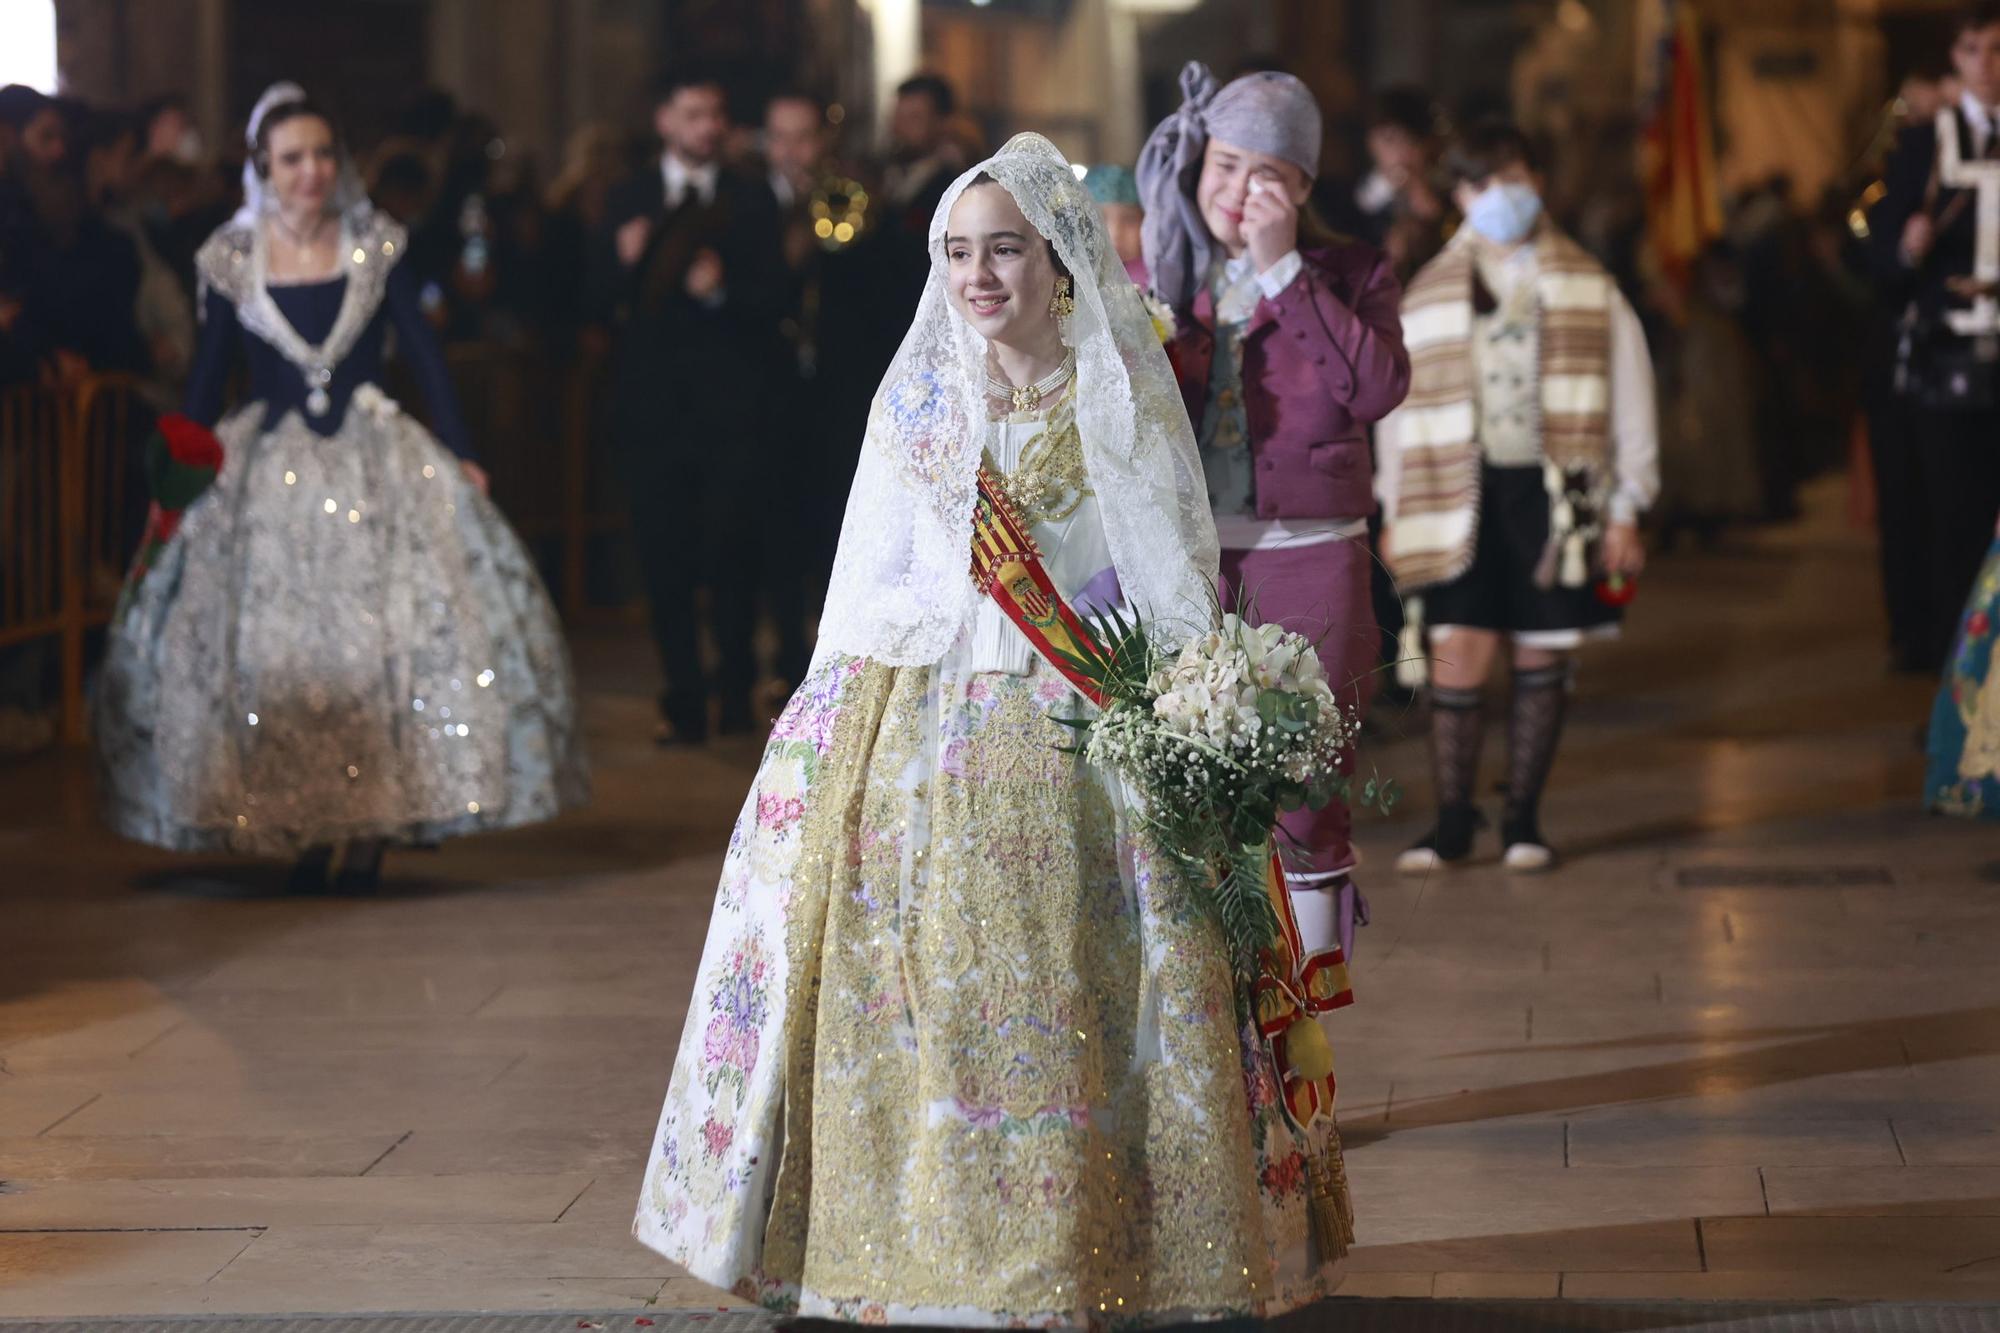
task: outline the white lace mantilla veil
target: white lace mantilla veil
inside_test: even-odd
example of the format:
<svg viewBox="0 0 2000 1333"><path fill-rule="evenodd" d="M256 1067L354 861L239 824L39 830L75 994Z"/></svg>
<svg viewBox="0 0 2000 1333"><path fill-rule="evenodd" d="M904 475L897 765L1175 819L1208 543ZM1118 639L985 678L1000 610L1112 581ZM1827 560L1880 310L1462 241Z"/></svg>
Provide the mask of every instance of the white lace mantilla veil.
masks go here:
<svg viewBox="0 0 2000 1333"><path fill-rule="evenodd" d="M1169 648L1211 627L1219 549L1195 441L1173 372L1141 297L1112 250L1097 206L1058 149L1041 135L1014 136L997 154L962 174L942 198L930 226L931 273L912 324L873 402L819 631L819 650L865 657L890 665L933 665L952 647L978 596L969 577L971 525L986 417L984 386L987 346L948 299L943 239L950 210L964 190L983 173L1007 189L1034 230L1050 241L1074 280L1075 309L1064 338L1076 351L1076 418L1087 468L1126 605L1147 618L1156 639Z"/></svg>

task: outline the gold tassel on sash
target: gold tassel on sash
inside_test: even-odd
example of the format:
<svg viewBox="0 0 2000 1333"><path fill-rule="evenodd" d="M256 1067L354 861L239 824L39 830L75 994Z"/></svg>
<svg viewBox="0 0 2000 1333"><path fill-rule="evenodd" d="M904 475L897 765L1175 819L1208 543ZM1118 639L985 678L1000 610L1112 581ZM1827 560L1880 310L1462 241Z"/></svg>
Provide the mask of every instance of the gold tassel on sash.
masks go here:
<svg viewBox="0 0 2000 1333"><path fill-rule="evenodd" d="M1355 1241L1354 1210L1344 1167L1344 1154L1337 1128L1330 1126L1324 1149L1307 1157L1310 1191L1308 1204L1311 1229L1322 1262L1333 1262L1347 1257Z"/></svg>

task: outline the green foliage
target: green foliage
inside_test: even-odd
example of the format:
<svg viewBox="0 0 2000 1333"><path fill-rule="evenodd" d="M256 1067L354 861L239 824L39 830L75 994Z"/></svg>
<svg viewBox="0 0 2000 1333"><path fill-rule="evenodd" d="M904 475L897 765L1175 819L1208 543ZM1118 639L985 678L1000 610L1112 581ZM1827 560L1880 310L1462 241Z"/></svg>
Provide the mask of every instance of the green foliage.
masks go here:
<svg viewBox="0 0 2000 1333"><path fill-rule="evenodd" d="M163 436L156 431L145 443L144 460L149 483L150 496L163 510L174 511L183 510L202 494L216 477L216 469L194 466L174 460Z"/></svg>

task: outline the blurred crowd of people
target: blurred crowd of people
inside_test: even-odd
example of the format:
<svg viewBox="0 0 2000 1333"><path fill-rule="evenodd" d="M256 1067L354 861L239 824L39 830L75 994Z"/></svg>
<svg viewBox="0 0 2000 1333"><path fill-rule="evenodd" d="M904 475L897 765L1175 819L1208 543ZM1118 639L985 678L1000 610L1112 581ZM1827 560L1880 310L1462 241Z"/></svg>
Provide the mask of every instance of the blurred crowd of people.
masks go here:
<svg viewBox="0 0 2000 1333"><path fill-rule="evenodd" d="M92 372L130 373L157 407L172 405L192 364L196 340L193 252L233 205L231 192L206 162L201 137L184 103L166 98L133 111L108 111L15 85L0 88L0 389L33 384L60 392ZM0 649L0 754L34 748L51 740L55 732L48 706L55 655L44 640ZM139 511L128 506L117 518L137 524Z"/></svg>
<svg viewBox="0 0 2000 1333"><path fill-rule="evenodd" d="M139 374L166 391L187 372L194 346L193 252L231 205L224 182L205 163L200 135L183 103L168 98L131 112L99 109L16 85L0 89L0 385L71 380L89 369Z"/></svg>
<svg viewBox="0 0 2000 1333"><path fill-rule="evenodd" d="M360 166L375 205L407 228L424 312L444 340L525 350L556 365L587 357L611 367L599 442L635 502L635 544L671 689L662 701L663 735L690 738L751 725L753 679L803 675L815 589L824 578L873 389L894 351L926 271L925 226L949 179L987 147L945 80L921 75L897 90L885 152L853 151L844 111L805 91L784 90L747 115L715 77L685 70L659 84L651 124L585 124L546 168L509 143L502 126L433 89L414 95L379 143L358 145ZM1664 491L1652 519L1662 544L1796 514L1801 484L1875 446L1874 471L1898 503L1886 404L1895 333L1853 222L1859 179L1809 201L1777 176L1728 200L1724 233L1684 272L1664 273L1646 259L1644 191L1634 172L1587 169L1587 162L1635 159L1636 125L1608 125L1594 149L1567 147L1549 188L1549 212L1613 273L1640 313L1660 376ZM163 407L176 401L196 344L194 251L239 199L240 151L206 143L186 104L171 98L124 111L12 87L0 89L0 384L67 382L90 370L136 373ZM1456 126L1479 114L1408 86L1382 90L1350 133L1364 170L1315 182L1311 203L1333 230L1377 245L1405 281L1438 253L1459 224L1442 156ZM1895 590L1920 580L1898 540L1909 516L1883 515L1900 663L1931 666ZM1140 210L1121 163L1091 174L1123 258L1137 258ZM664 488L704 496L704 539L690 545L644 514ZM1950 81L1913 81L1897 105L1918 124L1959 95ZM759 615L778 623L776 660L759 664L750 646ZM1389 643L1397 626L1394 590L1377 575L1377 607ZM685 589L710 586L711 627ZM721 651L704 669L704 637ZM757 444L716 449L719 436Z"/></svg>
<svg viewBox="0 0 2000 1333"><path fill-rule="evenodd" d="M135 109L106 108L12 84L0 91L0 383L91 369L140 373L171 384L185 373L194 343L194 251L240 200L241 147L207 144L184 101L167 97ZM514 149L493 119L461 109L447 92L427 89L411 99L381 142L360 145L363 177L377 207L409 228L429 316L448 341L494 341L566 352L607 316L591 283L591 259L622 185L658 158L657 125L586 124L574 133L551 171ZM904 96L895 117L896 153L870 170L837 166L831 148L841 112L806 94L782 94L771 101L768 125L721 116L711 141L681 148L758 178L786 210L802 214L822 178L838 170L887 192L878 198L883 211L921 205L935 174L977 147L942 80L918 79ZM785 238L794 267L821 241L806 225Z"/></svg>
<svg viewBox="0 0 2000 1333"><path fill-rule="evenodd" d="M847 158L835 151L844 111L807 92L782 91L751 117L734 116L721 82L702 70L673 71L657 85L650 124L581 126L549 172L510 145L500 126L436 89L415 94L379 143L356 145L359 171L377 208L409 230L408 256L424 313L443 341L525 351L544 364L609 363L611 388L592 442L636 500L635 543L662 653L680 683L663 703L663 738L699 739L710 727L706 698L719 690L725 728L748 726L755 665L748 644L760 605L783 626L777 672L793 682L804 672L811 591L824 580L873 385L892 355L927 268L925 229L947 182L984 147L944 80L918 76L897 92L888 153ZM135 374L158 408L177 407L196 349L196 250L242 200L243 151L235 138L208 145L183 101L166 99L131 110L102 108L17 85L0 90L0 385L65 386L94 371ZM653 542L662 487L701 498L709 519L700 544ZM702 669L690 578L711 586L721 673ZM46 686L35 668L9 696L32 713Z"/></svg>
<svg viewBox="0 0 2000 1333"><path fill-rule="evenodd" d="M1659 537L1669 547L1685 533L1710 544L1729 526L1794 517L1802 484L1847 460L1858 402L1859 338L1872 298L1847 220L1854 190L1835 186L1818 200L1801 199L1791 179L1778 175L1741 190L1725 202L1725 229L1685 272L1666 272L1648 255L1645 199L1637 171L1636 125L1625 121L1605 126L1596 145L1563 145L1550 159L1549 207L1553 216L1613 273L1642 316L1661 380L1663 495L1653 515ZM1436 255L1457 225L1441 160L1454 128L1482 114L1477 104L1453 112L1423 88L1398 85L1376 95L1363 130L1367 167L1359 181L1324 179L1315 200L1334 225L1384 249L1405 279Z"/></svg>

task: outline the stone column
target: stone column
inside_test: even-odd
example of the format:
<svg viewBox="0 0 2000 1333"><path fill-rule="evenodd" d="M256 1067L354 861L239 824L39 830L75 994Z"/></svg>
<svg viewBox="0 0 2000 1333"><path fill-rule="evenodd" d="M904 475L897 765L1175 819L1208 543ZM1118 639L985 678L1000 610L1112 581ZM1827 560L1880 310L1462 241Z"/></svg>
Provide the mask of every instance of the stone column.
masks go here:
<svg viewBox="0 0 2000 1333"><path fill-rule="evenodd" d="M98 105L129 108L155 96L176 95L186 98L203 134L214 145L229 133L227 40L231 0L56 0L58 61L64 91Z"/></svg>
<svg viewBox="0 0 2000 1333"><path fill-rule="evenodd" d="M1106 161L1134 165L1148 129L1144 117L1141 55L1139 37L1139 16L1114 0L1105 16L1106 30L1102 155Z"/></svg>
<svg viewBox="0 0 2000 1333"><path fill-rule="evenodd" d="M879 137L884 139L897 85L919 71L922 58L921 0L867 0L873 51L876 129Z"/></svg>
<svg viewBox="0 0 2000 1333"><path fill-rule="evenodd" d="M191 31L194 43L193 59L188 67L190 86L182 90L209 146L219 145L234 130L229 121L227 56L228 48L229 0L194 0L195 16Z"/></svg>
<svg viewBox="0 0 2000 1333"><path fill-rule="evenodd" d="M1436 36L1438 6L1436 0L1374 0L1371 6L1372 40L1367 62L1371 86L1383 87L1399 83L1414 83L1428 87L1434 86L1437 77Z"/></svg>
<svg viewBox="0 0 2000 1333"><path fill-rule="evenodd" d="M433 0L430 19L430 77L437 85L451 92L465 109L488 115L499 125L511 148L528 153L546 166L558 157L568 126L568 65L562 60L567 36L579 10L587 23L592 6L587 3L564 4L559 0Z"/></svg>

